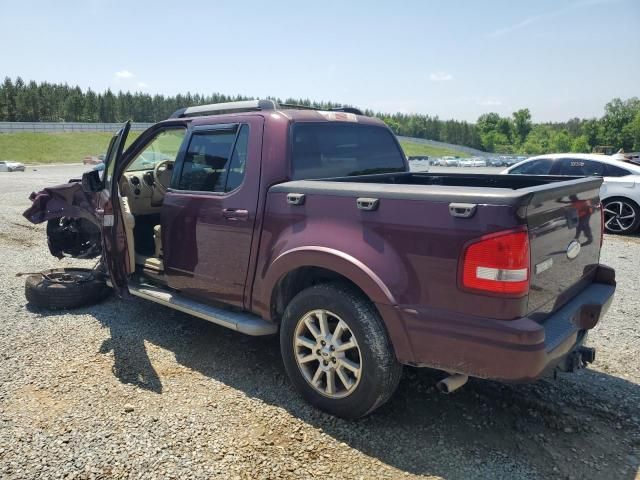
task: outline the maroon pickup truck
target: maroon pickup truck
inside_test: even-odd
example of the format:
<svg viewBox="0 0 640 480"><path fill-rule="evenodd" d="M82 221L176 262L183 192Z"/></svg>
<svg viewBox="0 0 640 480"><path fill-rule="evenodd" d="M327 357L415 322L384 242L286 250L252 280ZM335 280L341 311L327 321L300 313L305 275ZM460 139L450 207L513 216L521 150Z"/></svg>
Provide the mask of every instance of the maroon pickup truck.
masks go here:
<svg viewBox="0 0 640 480"><path fill-rule="evenodd" d="M33 205L24 214L33 223L48 221L49 248L55 256L99 257L108 284L122 296L134 295L250 335L280 334L283 362L294 387L312 404L335 415L351 418L366 415L384 403L395 391L403 365L436 368L448 374L437 386L445 392L456 390L471 376L508 382L529 382L557 369L571 371L593 361L595 351L582 345L588 332L602 319L615 293L615 271L598 263L602 241L602 210L598 195L601 178L412 173L398 141L384 123L352 109L318 111L266 101L250 101L185 108L147 130L124 151L129 122L111 140L103 172L90 171L79 180L32 195ZM26 283L29 300L60 307L78 303L97 293L86 278L74 284L72 271L60 276L52 273Z"/></svg>

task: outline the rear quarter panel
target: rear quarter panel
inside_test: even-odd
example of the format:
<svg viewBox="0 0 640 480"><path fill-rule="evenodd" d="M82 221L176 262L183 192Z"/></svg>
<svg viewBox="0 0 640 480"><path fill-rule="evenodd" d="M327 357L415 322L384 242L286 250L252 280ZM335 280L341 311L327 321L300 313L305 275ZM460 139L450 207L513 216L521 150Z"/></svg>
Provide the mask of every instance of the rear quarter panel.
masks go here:
<svg viewBox="0 0 640 480"><path fill-rule="evenodd" d="M605 177L600 190L600 197L604 200L614 197L618 197L629 198L639 205L640 205L640 175L630 175L632 176L620 177Z"/></svg>
<svg viewBox="0 0 640 480"><path fill-rule="evenodd" d="M382 283L387 291L382 290L373 300L377 303L409 307L413 305L429 306L433 310L455 311L467 314L513 320L526 312L526 299L490 297L462 291L458 287L458 264L461 250L466 242L485 234L517 226L520 222L513 207L508 205L479 205L474 216L467 219L455 218L450 215L447 202L430 202L414 200L381 198L377 211L362 211L357 208L355 196L338 196L307 193L305 203L300 206L289 205L283 192L268 192L253 296L255 309L266 315L272 290L279 278L274 278L272 265L291 255L296 255L296 260L288 265L331 267L310 252L319 247L339 252L352 263L352 280L373 274L373 283Z"/></svg>

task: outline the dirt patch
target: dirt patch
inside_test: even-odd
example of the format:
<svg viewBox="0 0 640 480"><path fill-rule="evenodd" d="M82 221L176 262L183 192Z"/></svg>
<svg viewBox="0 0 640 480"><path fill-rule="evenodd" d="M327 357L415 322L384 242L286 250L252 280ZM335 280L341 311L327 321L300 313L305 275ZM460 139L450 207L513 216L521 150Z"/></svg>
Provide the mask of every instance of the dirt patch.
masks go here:
<svg viewBox="0 0 640 480"><path fill-rule="evenodd" d="M24 237L24 233L21 234L16 232L12 232L0 231L0 244L8 243L9 244L27 247L32 247L38 244L36 242L26 237Z"/></svg>
<svg viewBox="0 0 640 480"><path fill-rule="evenodd" d="M7 413L10 417L19 418L28 418L29 422L40 428L46 429L55 424L64 413L69 406L65 401L62 394L56 392L52 389L44 389L36 387L31 384L17 390L4 404Z"/></svg>

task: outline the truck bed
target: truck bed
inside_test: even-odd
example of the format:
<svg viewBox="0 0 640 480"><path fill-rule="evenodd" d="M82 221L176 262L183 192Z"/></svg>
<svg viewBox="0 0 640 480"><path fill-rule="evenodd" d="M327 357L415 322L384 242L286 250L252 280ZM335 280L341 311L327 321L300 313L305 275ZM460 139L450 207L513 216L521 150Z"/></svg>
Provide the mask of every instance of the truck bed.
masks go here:
<svg viewBox="0 0 640 480"><path fill-rule="evenodd" d="M287 226L292 233L275 232L274 238L287 238L287 245L266 246L274 251L262 251L265 257L278 253L280 246L321 245L341 251L366 264L393 292L396 303L410 307L419 305L434 310L501 319L513 319L536 312L534 317L542 321L587 285L599 260L601 229L599 190L602 179L544 176L412 173L400 173L286 182L270 188L266 211L269 224ZM459 262L467 244L489 234L519 228L528 229L530 245L530 290L525 298L500 298L468 292L460 288ZM574 240L580 242L581 252L576 258L568 258L567 249ZM301 205L291 205L290 195L305 196ZM372 209L361 208L372 203Z"/></svg>
<svg viewBox="0 0 640 480"><path fill-rule="evenodd" d="M550 195L561 192L565 195L573 194L601 183L601 179L576 177L554 176L465 174L453 173L420 173L406 172L400 173L356 176L315 180L300 180L283 183L271 187L270 192L292 192L325 194L329 195L433 201L444 202L465 202L481 204L508 205L528 204L532 195L546 192Z"/></svg>

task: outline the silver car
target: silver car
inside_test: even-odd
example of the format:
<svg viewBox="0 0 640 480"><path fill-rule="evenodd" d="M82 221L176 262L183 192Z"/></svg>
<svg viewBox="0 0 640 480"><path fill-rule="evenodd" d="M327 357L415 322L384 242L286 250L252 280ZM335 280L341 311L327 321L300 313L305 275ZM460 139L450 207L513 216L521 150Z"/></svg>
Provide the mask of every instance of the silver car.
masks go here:
<svg viewBox="0 0 640 480"><path fill-rule="evenodd" d="M25 165L21 163L17 162L5 161L0 161L0 172L26 171L25 170Z"/></svg>

